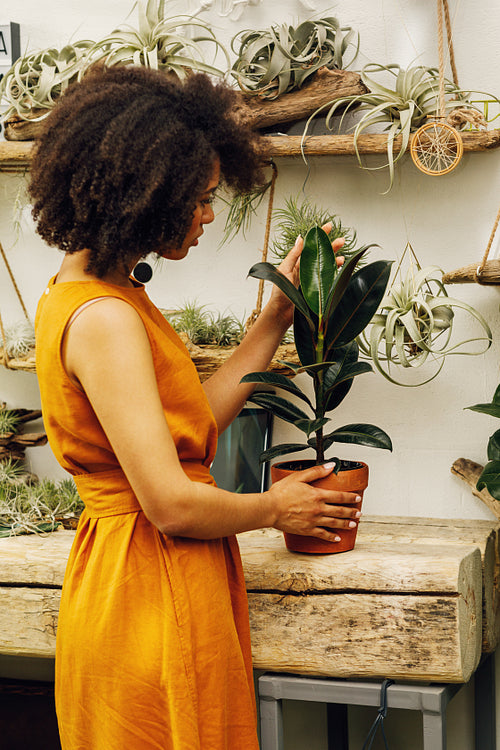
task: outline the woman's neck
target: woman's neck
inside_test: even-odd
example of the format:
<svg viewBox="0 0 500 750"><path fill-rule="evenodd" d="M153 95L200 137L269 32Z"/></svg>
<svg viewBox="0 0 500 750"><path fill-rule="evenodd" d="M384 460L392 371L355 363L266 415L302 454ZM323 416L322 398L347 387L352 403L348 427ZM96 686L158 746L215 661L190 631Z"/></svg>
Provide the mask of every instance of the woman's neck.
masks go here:
<svg viewBox="0 0 500 750"><path fill-rule="evenodd" d="M59 271L57 275L57 282L98 280L124 287L132 287L133 285L130 279L130 272L127 268L121 269L118 268L110 269L103 277L99 277L93 273L86 270L89 260L90 250L84 249L75 253L65 255Z"/></svg>

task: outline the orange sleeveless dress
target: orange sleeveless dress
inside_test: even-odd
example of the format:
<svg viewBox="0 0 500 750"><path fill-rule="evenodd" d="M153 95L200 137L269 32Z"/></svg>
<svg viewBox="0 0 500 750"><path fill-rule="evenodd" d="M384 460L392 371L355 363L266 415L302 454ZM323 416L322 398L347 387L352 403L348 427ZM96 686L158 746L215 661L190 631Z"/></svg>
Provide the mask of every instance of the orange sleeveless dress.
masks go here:
<svg viewBox="0 0 500 750"><path fill-rule="evenodd" d="M125 300L139 312L150 340L163 407L184 471L194 481L214 483L209 471L217 443L216 425L195 368L185 347L140 286L129 289L98 281L57 283L52 279L39 302L36 319L37 366L45 428L55 457L74 478L85 505L66 570L59 616L56 655L56 704L63 750L252 750L258 749L246 591L235 537L204 541L163 535L145 516L86 397L67 377L61 358L61 340L68 320L83 303L107 295ZM98 464L104 470L90 474L85 467ZM165 496L168 501L169 476L165 475Z"/></svg>

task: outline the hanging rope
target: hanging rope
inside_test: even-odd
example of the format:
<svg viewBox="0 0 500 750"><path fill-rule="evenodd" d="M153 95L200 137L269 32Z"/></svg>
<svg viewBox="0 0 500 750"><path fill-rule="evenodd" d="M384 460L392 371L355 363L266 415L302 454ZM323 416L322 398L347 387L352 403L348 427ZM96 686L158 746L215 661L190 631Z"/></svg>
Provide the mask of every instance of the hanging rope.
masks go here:
<svg viewBox="0 0 500 750"><path fill-rule="evenodd" d="M20 291L2 245L0 242L0 252L6 267L15 291L22 309L27 320L29 321L29 316ZM5 330L1 315L0 313L0 331L3 350L3 363L8 369L12 369L9 363L11 358L8 354L6 344L7 339L6 338Z"/></svg>
<svg viewBox="0 0 500 750"><path fill-rule="evenodd" d="M438 45L439 67L439 102L438 117L444 117L446 113L445 104L445 81L444 70L445 66L444 55L443 26L443 5L445 0L437 0L438 33Z"/></svg>
<svg viewBox="0 0 500 750"><path fill-rule="evenodd" d="M271 166L273 171L270 188L266 223L266 227L263 247L261 259L263 263L267 260L267 256L270 233L275 187L278 171L275 163L271 159ZM248 331L259 315L262 309L264 286L264 280L260 279L259 282L256 306L247 320L245 326L246 330Z"/></svg>
<svg viewBox="0 0 500 750"><path fill-rule="evenodd" d="M482 260L476 271L476 281L479 283L484 283L481 278L480 278L486 264L492 244L498 228L500 221L500 208L499 208L493 228L488 242L487 247Z"/></svg>
<svg viewBox="0 0 500 750"><path fill-rule="evenodd" d="M452 33L448 0L443 0L443 6L446 29L447 33L448 47L448 51L453 80L458 89L459 88L457 71L455 61L452 38Z"/></svg>

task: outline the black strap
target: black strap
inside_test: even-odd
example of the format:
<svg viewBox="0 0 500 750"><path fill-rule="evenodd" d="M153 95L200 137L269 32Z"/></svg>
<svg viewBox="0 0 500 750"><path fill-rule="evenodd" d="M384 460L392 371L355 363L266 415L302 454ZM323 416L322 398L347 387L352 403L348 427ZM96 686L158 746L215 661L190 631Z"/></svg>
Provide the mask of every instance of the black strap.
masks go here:
<svg viewBox="0 0 500 750"><path fill-rule="evenodd" d="M363 745L362 750L371 750L379 725L380 727L382 736L384 741L385 749L389 750L384 729L384 723L383 723L387 713L387 690L390 685L394 684L394 680L386 679L382 682L380 694L380 706L375 720Z"/></svg>

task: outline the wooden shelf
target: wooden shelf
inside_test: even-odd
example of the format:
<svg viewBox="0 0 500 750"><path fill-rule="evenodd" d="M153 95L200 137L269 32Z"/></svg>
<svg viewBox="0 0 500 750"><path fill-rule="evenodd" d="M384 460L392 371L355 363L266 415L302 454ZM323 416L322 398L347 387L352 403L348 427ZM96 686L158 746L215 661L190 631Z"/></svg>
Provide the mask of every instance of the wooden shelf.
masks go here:
<svg viewBox="0 0 500 750"><path fill-rule="evenodd" d="M304 143L303 152L309 156L322 156L355 155L354 137L350 135L325 135L323 136L309 136ZM34 141L0 141L0 171L9 172L22 172L29 168L30 161L34 146ZM301 145L302 135L288 136L264 136L264 154L269 157L298 157L302 155ZM483 152L495 149L500 147L500 129L484 131L466 131L461 133L465 152ZM361 135L357 142L359 154L386 154L386 135L382 134ZM401 142L401 138L396 138L394 144L394 152L398 152Z"/></svg>
<svg viewBox="0 0 500 750"><path fill-rule="evenodd" d="M303 153L309 156L342 155L356 155L353 135L325 135L323 136L310 136L304 141ZM500 147L500 129L485 131L466 131L461 133L464 148L464 152L473 152L486 151ZM266 155L272 157L301 156L302 135L290 136L265 136L265 143ZM383 134L360 135L357 140L357 149L360 154L387 154L387 136ZM401 136L394 140L394 153L398 152L401 146Z"/></svg>

